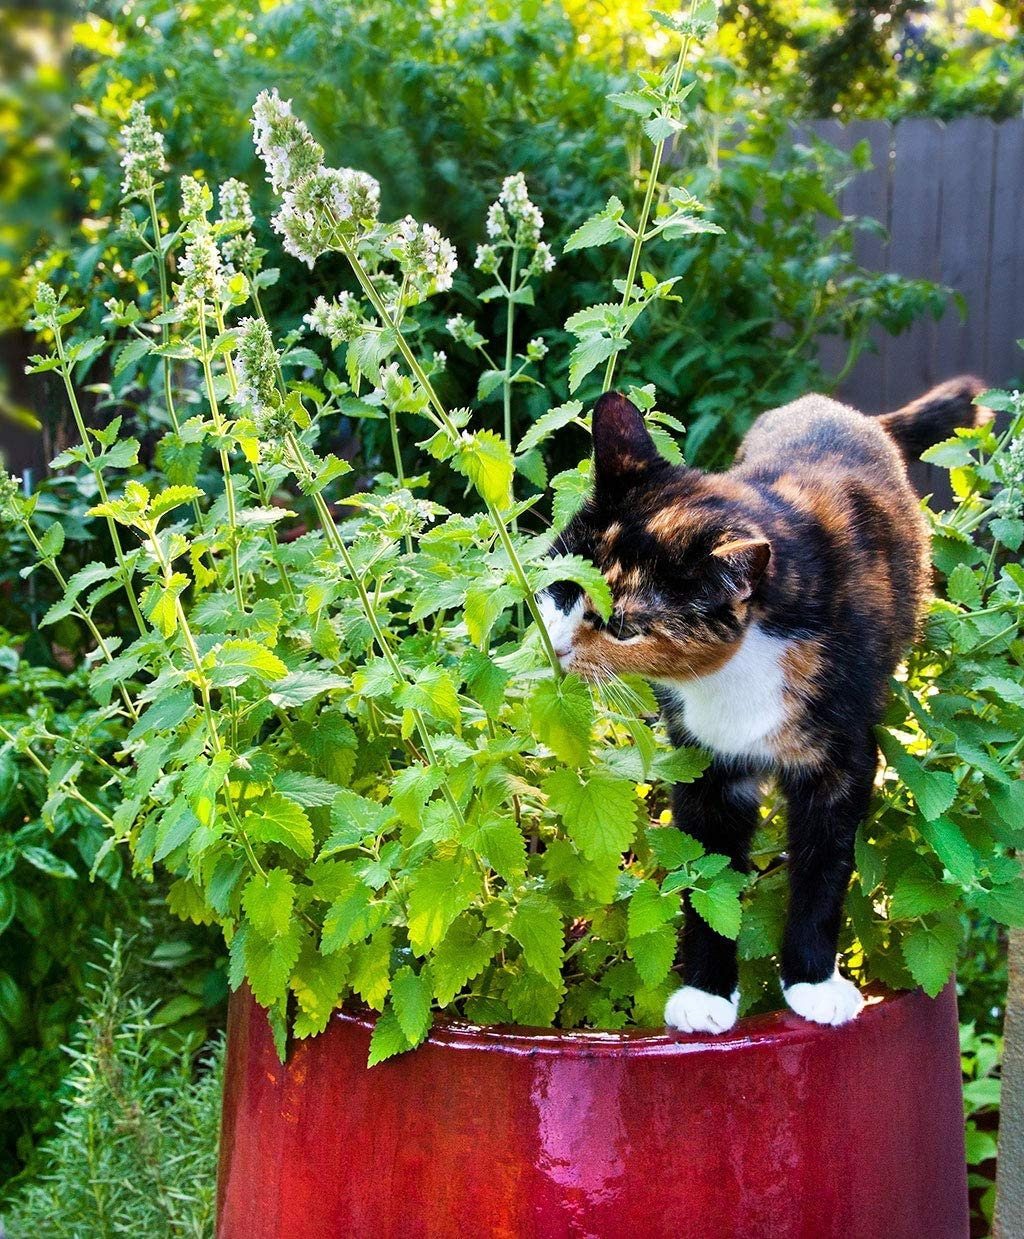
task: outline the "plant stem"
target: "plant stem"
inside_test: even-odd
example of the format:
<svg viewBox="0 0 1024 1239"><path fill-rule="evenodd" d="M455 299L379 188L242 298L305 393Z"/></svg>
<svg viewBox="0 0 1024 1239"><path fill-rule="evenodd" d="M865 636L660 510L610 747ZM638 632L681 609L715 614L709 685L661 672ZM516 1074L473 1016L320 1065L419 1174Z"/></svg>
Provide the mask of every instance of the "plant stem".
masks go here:
<svg viewBox="0 0 1024 1239"><path fill-rule="evenodd" d="M667 139L663 138L656 141L640 218L635 234L621 304L623 310L629 305L633 294L633 288L652 207L665 146ZM683 70L694 40L692 34L685 34L681 45L672 82L672 94L678 91ZM617 362L618 353L613 353L608 359L603 384L603 390L610 390ZM696 10L697 0L691 0L689 16L692 21Z"/></svg>
<svg viewBox="0 0 1024 1239"><path fill-rule="evenodd" d="M96 483L102 504L109 503L109 498L101 468L96 463L96 456L92 447L71 377L71 369L64 350L61 328L56 327L54 332L61 373L85 454ZM124 588L140 634L145 633L147 629L131 584L132 573L128 568L114 519L107 515L106 521L117 562L122 574Z"/></svg>
<svg viewBox="0 0 1024 1239"><path fill-rule="evenodd" d="M0 723L0 736L4 737L17 751L23 752L44 775L49 782L51 775L51 770L27 745L20 746L16 737ZM113 820L102 810L81 793L73 784L62 785L67 794L89 809L108 827L113 827Z"/></svg>
<svg viewBox="0 0 1024 1239"><path fill-rule="evenodd" d="M394 332L400 352L426 393L433 412L433 423L446 431L453 443L459 442L459 429L453 423L414 353L377 292L354 250L345 237L339 236L339 244L363 290L384 324ZM531 614L538 629L545 652L556 676L561 676L562 671L536 601L502 515L493 504L485 500L488 513L493 521Z"/></svg>

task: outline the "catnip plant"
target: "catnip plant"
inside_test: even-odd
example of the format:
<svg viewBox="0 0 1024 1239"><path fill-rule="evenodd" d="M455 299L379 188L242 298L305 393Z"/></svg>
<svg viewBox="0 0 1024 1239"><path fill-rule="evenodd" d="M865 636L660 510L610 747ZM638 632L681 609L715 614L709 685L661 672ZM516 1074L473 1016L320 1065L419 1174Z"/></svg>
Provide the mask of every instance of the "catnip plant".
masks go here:
<svg viewBox="0 0 1024 1239"><path fill-rule="evenodd" d="M564 249L623 245L626 267L610 298L570 316L569 391L513 443L511 409L547 345L541 336L516 349L515 307L540 298L555 257L522 174L509 175L489 211L473 269L489 282L476 299L506 301L504 340L487 341L468 316L424 311L453 288L459 256L430 222L381 219L379 184L359 169L325 167L323 149L276 91L262 93L253 107L254 141L280 205L271 222L287 252L311 268L329 253L344 258L352 286L313 300L304 325L340 359L335 371L294 332L281 338L264 314L259 294L278 278L255 243L247 189L236 180L214 189L190 175L181 179L177 227L167 219L162 142L142 107L133 107L123 133L125 214L119 227L137 295L107 303L107 337L79 338L72 328L81 311L41 282L31 323L47 346L32 368L60 376L81 440L53 463L90 478L111 555L63 576L61 522L46 523L8 478L0 501L62 593L42 622L76 621L90 632L90 692L124 734L111 755L117 807L102 809L82 789L97 778L89 755L4 722L0 739L46 773L51 804L73 798L109 831L99 857L126 846L142 880L161 864L175 876L170 905L183 918L220 925L230 946L230 984L246 982L268 1012L282 1055L289 1036L315 1035L346 1000L377 1010L371 1063L418 1045L438 1009L469 1021L604 1028L660 1024L673 975L683 895L716 931L740 939L746 1007L774 1002L771 974L784 912L778 814L768 807L750 876L668 824L666 785L699 777L710 756L663 744L650 687L635 679L593 686L561 671L535 599L553 581L577 581L605 619L612 605L607 581L586 559L550 553L551 534L532 534L547 478L543 447L563 426L589 427L584 396L611 386L644 310L674 297L681 277L655 278L642 263L646 243L720 231L691 193L661 178L665 146L685 124L687 59L714 22L714 4L693 2L686 18L660 18L677 43L671 64L610 101L640 122L651 156L637 186L580 225ZM1011 854L1024 807L1015 775L1022 709L1021 572L1002 552L1020 544L1019 399L1009 432L975 431L955 441L958 508L936 519L939 561L950 587L896 691L883 749L890 765L861 838L846 944L854 975L937 992L951 975L965 911L1023 922L1020 868ZM167 425L150 461L117 415L101 429L88 425L77 395L88 366L104 353L164 391ZM501 424L440 398L446 356L433 339L480 355L479 402L501 391ZM366 419L387 421L391 452L367 485L340 451L341 436ZM590 488L589 459L551 478L553 527L564 525ZM679 461L678 422L657 411L653 387L626 383L668 458ZM431 498L431 479L454 474L465 481L464 502L448 509ZM128 608L135 631L111 631L100 619L108 599Z"/></svg>

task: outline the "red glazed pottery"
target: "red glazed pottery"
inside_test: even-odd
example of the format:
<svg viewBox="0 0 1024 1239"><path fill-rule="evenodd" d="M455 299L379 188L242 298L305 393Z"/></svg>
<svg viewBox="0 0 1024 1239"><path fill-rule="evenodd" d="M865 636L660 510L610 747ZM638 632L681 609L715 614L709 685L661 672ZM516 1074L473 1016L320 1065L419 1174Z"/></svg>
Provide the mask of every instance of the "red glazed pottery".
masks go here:
<svg viewBox="0 0 1024 1239"><path fill-rule="evenodd" d="M371 1069L365 1067L372 1019L338 1013L319 1037L295 1043L284 1066L277 1060L265 1015L244 989L232 997L219 1181L218 1239L795 1239L961 1239L969 1233L955 992L950 986L933 1002L922 993L874 994L856 1022L840 1028L814 1026L787 1012L750 1018L722 1037L552 1032L437 1023L423 1047Z"/></svg>

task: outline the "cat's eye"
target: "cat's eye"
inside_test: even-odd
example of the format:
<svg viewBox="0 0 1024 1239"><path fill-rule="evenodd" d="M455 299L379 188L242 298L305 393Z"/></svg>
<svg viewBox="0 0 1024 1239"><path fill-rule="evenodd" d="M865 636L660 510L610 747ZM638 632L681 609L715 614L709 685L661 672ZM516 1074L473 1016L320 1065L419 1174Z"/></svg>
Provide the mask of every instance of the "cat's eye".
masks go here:
<svg viewBox="0 0 1024 1239"><path fill-rule="evenodd" d="M612 613L607 622L603 621L595 613L591 622L596 630L603 630L616 641L625 642L641 638L645 630L641 624L621 611L616 609Z"/></svg>

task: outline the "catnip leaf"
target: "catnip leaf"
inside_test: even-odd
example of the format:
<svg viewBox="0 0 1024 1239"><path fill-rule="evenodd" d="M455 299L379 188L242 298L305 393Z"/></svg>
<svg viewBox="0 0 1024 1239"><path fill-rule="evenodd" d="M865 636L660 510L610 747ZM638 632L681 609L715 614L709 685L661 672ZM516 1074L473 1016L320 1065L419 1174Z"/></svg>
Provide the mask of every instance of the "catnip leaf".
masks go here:
<svg viewBox="0 0 1024 1239"><path fill-rule="evenodd" d="M1024 521L1016 517L997 517L989 522L989 530L996 541L1015 552L1019 550L1024 540Z"/></svg>
<svg viewBox="0 0 1024 1239"><path fill-rule="evenodd" d="M664 895L652 881L642 880L630 898L628 912L628 931L630 939L639 937L673 920L680 911L679 895Z"/></svg>
<svg viewBox="0 0 1024 1239"><path fill-rule="evenodd" d="M517 456L522 456L540 445L556 431L582 415L583 406L580 401L572 400L554 408L543 414L530 426L520 441L516 449Z"/></svg>
<svg viewBox="0 0 1024 1239"><path fill-rule="evenodd" d="M646 985L655 986L661 983L668 975L673 964L677 948L677 934L671 927L664 925L635 938L631 938L627 945L627 952L633 959L637 972Z"/></svg>
<svg viewBox="0 0 1024 1239"><path fill-rule="evenodd" d="M972 884L976 874L976 868L974 852L958 826L947 817L939 816L930 822L924 821L915 824L946 868L957 882L964 886Z"/></svg>
<svg viewBox="0 0 1024 1239"><path fill-rule="evenodd" d="M594 719L594 708L590 690L577 676L570 674L559 680L545 679L538 682L531 693L529 700L530 719L536 736L567 764L580 766L589 759L591 732Z"/></svg>
<svg viewBox="0 0 1024 1239"><path fill-rule="evenodd" d="M654 760L654 776L671 783L687 783L695 781L711 763L712 757L706 750L689 747L678 747L669 752L659 752Z"/></svg>
<svg viewBox="0 0 1024 1239"><path fill-rule="evenodd" d="M152 518L157 519L181 505L203 497L204 493L199 487L184 485L173 485L166 488L152 499L149 510L149 514Z"/></svg>
<svg viewBox="0 0 1024 1239"><path fill-rule="evenodd" d="M613 607L611 590L603 573L590 561L578 555L560 554L551 558L530 574L530 583L535 592L539 592L549 585L563 581L572 581L581 586L587 594L593 607L605 621L609 618Z"/></svg>
<svg viewBox="0 0 1024 1239"><path fill-rule="evenodd" d="M322 1032L327 1025L333 1012L340 1004L351 962L347 953L340 953L325 957L318 952L311 939L306 938L290 979L289 986L294 994L299 1008L294 1021L294 1035L300 1039Z"/></svg>
<svg viewBox="0 0 1024 1239"><path fill-rule="evenodd" d="M513 885L522 880L526 870L526 843L523 835L510 816L503 814L496 814L485 818L478 827L467 834L464 840L465 846L483 858L495 872L507 882Z"/></svg>
<svg viewBox="0 0 1024 1239"><path fill-rule="evenodd" d="M569 388L570 394L575 392L586 377L604 361L614 354L627 348L629 344L628 340L600 335L587 335L576 344L570 353L569 370Z"/></svg>
<svg viewBox="0 0 1024 1239"><path fill-rule="evenodd" d="M273 779L273 787L280 793L304 808L326 807L332 804L340 790L337 784L310 774L290 770L278 772Z"/></svg>
<svg viewBox="0 0 1024 1239"><path fill-rule="evenodd" d="M162 860L188 840L201 823L185 800L179 798L173 801L163 815L156 833L155 848L152 859L156 861Z"/></svg>
<svg viewBox="0 0 1024 1239"><path fill-rule="evenodd" d="M690 899L693 907L714 931L732 940L738 937L741 921L740 891L745 884L745 876L731 869L723 870L706 890L695 889L690 892Z"/></svg>
<svg viewBox="0 0 1024 1239"><path fill-rule="evenodd" d="M573 232L567 240L564 247L566 253L579 249L605 245L625 234L619 223L624 211L623 203L616 197L612 196L602 211L592 216Z"/></svg>
<svg viewBox="0 0 1024 1239"><path fill-rule="evenodd" d="M1024 928L1024 881L1019 880L1011 884L993 886L992 891L979 891L973 895L972 902L975 908L984 915L988 916L1002 924L1014 928Z"/></svg>
<svg viewBox="0 0 1024 1239"><path fill-rule="evenodd" d="M902 953L912 977L931 998L936 997L950 978L955 965L959 940L958 928L953 922L943 921L933 926L922 926L914 929L902 940Z"/></svg>
<svg viewBox="0 0 1024 1239"><path fill-rule="evenodd" d="M409 965L397 970L392 980L391 1003L399 1024L411 1047L419 1045L428 1034L431 1024L431 999L432 991L429 969L425 968L419 975Z"/></svg>
<svg viewBox="0 0 1024 1239"><path fill-rule="evenodd" d="M373 1009L381 1010L390 988L390 964L393 941L393 929L389 926L384 926L377 931L368 943L360 944L351 949L352 969L350 983L353 990Z"/></svg>
<svg viewBox="0 0 1024 1239"><path fill-rule="evenodd" d="M465 655L460 664L460 671L466 682L466 687L470 696L482 706L489 717L494 718L500 714L505 700L505 688L510 678L508 674L494 663L487 654L479 650L471 650Z"/></svg>
<svg viewBox="0 0 1024 1239"><path fill-rule="evenodd" d="M263 938L270 939L287 932L294 908L295 898L295 887L291 874L280 868L272 868L266 872L265 877L255 872L246 884L242 897L242 906L253 927Z"/></svg>
<svg viewBox="0 0 1024 1239"><path fill-rule="evenodd" d="M905 750L896 738L882 728L876 728L876 735L887 761L892 765L914 797L925 820L934 820L951 806L956 796L957 784L953 775L944 771L926 770L918 760Z"/></svg>
<svg viewBox="0 0 1024 1239"><path fill-rule="evenodd" d="M356 881L350 889L344 893L333 903L324 920L320 949L323 954L327 955L371 937L381 926L388 912L388 905L382 901L374 901L372 890L364 882Z"/></svg>
<svg viewBox="0 0 1024 1239"><path fill-rule="evenodd" d="M570 840L557 838L549 841L543 854L542 863L549 882L564 882L578 899L590 899L602 904L610 903L615 899L619 875L619 854L602 857L599 861L589 860L576 849Z"/></svg>
<svg viewBox="0 0 1024 1239"><path fill-rule="evenodd" d="M339 789L331 804L331 820L332 832L320 849L319 858L323 859L359 843L366 836L380 834L395 818L395 812L391 807L365 797L349 789Z"/></svg>
<svg viewBox="0 0 1024 1239"><path fill-rule="evenodd" d="M547 777L543 785L551 807L560 814L570 836L587 858L598 861L606 857L619 856L627 849L635 833L637 821L637 804L633 785L598 768L581 775L571 770L557 770Z"/></svg>
<svg viewBox="0 0 1024 1239"><path fill-rule="evenodd" d="M514 974L505 987L503 997L516 1024L525 1027L543 1028L551 1026L561 1004L565 989L562 985L555 985L531 969L522 969Z"/></svg>
<svg viewBox="0 0 1024 1239"><path fill-rule="evenodd" d="M704 850L701 844L690 835L672 825L660 827L649 827L646 832L647 842L660 867L670 871L675 870L704 855Z"/></svg>
<svg viewBox="0 0 1024 1239"><path fill-rule="evenodd" d="M550 482L553 493L552 508L554 533L562 530L579 508L590 492L592 484L591 472L593 467L589 459L575 468L557 474Z"/></svg>
<svg viewBox="0 0 1024 1239"><path fill-rule="evenodd" d="M312 828L307 816L300 806L276 792L263 795L253 810L244 817L244 824L251 837L260 842L281 844L301 857L310 858L313 852L313 839Z"/></svg>
<svg viewBox="0 0 1024 1239"><path fill-rule="evenodd" d="M989 797L994 808L1006 826L1014 830L1020 830L1024 825L1024 781L1018 779L1009 784L992 786L989 790Z"/></svg>
<svg viewBox="0 0 1024 1239"><path fill-rule="evenodd" d="M408 929L410 945L417 955L422 956L438 945L457 916L469 907L480 892L480 877L472 868L467 858L461 855L429 862L411 876L408 900Z"/></svg>
<svg viewBox="0 0 1024 1239"><path fill-rule="evenodd" d="M431 956L431 974L434 986L434 994L440 1006L444 1007L450 1004L467 983L477 977L496 954L500 940L494 931L484 929L478 917L468 911L457 918Z"/></svg>
<svg viewBox="0 0 1024 1239"><path fill-rule="evenodd" d="M500 585L496 588L490 584L472 585L465 593L464 619L471 639L476 645L484 645L488 642L492 628L503 611L514 603L519 595L510 585Z"/></svg>
<svg viewBox="0 0 1024 1239"><path fill-rule="evenodd" d="M973 571L962 563L956 566L947 578L947 593L952 600L972 607L977 607L981 599L981 589L979 580Z"/></svg>
<svg viewBox="0 0 1024 1239"><path fill-rule="evenodd" d="M901 875L894 888L889 909L890 919L914 919L950 906L955 902L960 893L959 888L943 883L922 867L916 866Z"/></svg>
<svg viewBox="0 0 1024 1239"><path fill-rule="evenodd" d="M418 709L433 719L450 723L457 733L461 733L461 711L456 686L447 670L439 666L430 666L417 672L413 683L405 686L397 696L398 705L408 709Z"/></svg>
<svg viewBox="0 0 1024 1239"><path fill-rule="evenodd" d="M492 430L482 430L474 433L463 432L453 463L456 469L470 480L486 502L502 512L511 504L511 486L514 474L514 464L511 450L506 442Z"/></svg>
<svg viewBox="0 0 1024 1239"><path fill-rule="evenodd" d="M402 1029L395 1012L389 1004L376 1020L371 1036L367 1066L372 1067L398 1054L403 1053L413 1048Z"/></svg>
<svg viewBox="0 0 1024 1239"><path fill-rule="evenodd" d="M214 649L208 659L213 664L209 674L211 684L218 688L239 686L250 678L256 678L265 682L278 680L287 674L287 668L280 658L260 643L250 640L229 640Z"/></svg>
<svg viewBox="0 0 1024 1239"><path fill-rule="evenodd" d="M517 903L508 932L523 947L523 955L528 965L554 986L561 986L561 968L564 951L564 932L561 914L553 902L542 894L528 894Z"/></svg>
<svg viewBox="0 0 1024 1239"><path fill-rule="evenodd" d="M261 937L250 924L244 943L245 973L257 1002L268 1008L284 997L292 971L299 956L305 934L300 925L293 920L286 932L269 939Z"/></svg>
<svg viewBox="0 0 1024 1239"><path fill-rule="evenodd" d="M283 675L274 681L272 690L269 695L269 699L273 705L286 709L297 707L327 692L337 689L345 689L349 687L349 681L345 678L317 671L298 671Z"/></svg>

